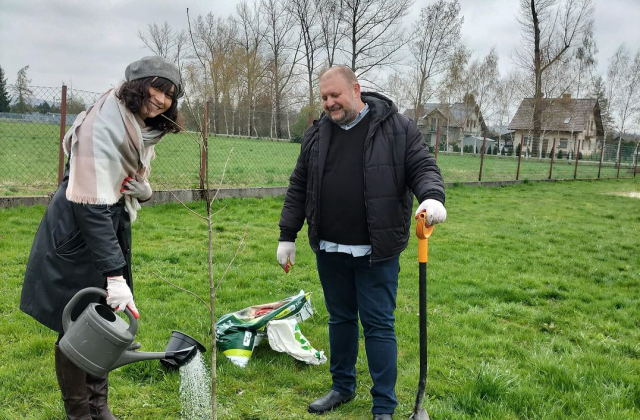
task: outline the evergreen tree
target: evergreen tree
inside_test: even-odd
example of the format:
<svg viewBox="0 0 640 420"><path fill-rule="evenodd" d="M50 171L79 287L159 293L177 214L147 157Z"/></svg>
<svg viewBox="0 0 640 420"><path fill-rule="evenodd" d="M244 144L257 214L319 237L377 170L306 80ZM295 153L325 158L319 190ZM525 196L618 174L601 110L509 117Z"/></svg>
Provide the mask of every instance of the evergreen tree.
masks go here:
<svg viewBox="0 0 640 420"><path fill-rule="evenodd" d="M14 87L14 91L17 96L16 104L12 108L14 112L23 113L30 112L32 108L29 101L33 93L29 86L31 84L31 80L27 76L27 71L30 66L26 66L19 70L17 74L16 83Z"/></svg>
<svg viewBox="0 0 640 420"><path fill-rule="evenodd" d="M51 112L51 107L47 101L45 101L43 102L35 108L39 113L46 114L50 112Z"/></svg>
<svg viewBox="0 0 640 420"><path fill-rule="evenodd" d="M7 80L5 76L4 70L0 66L0 112L9 112L10 110L11 97L9 95L7 88Z"/></svg>

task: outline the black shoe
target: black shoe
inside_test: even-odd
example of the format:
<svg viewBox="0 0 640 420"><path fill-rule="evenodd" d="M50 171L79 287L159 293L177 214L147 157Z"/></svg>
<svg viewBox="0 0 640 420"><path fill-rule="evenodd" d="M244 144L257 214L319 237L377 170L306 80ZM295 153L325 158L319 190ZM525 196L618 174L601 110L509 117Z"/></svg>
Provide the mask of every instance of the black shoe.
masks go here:
<svg viewBox="0 0 640 420"><path fill-rule="evenodd" d="M373 416L373 420L393 420L393 418L392 414L374 414Z"/></svg>
<svg viewBox="0 0 640 420"><path fill-rule="evenodd" d="M342 404L347 402L353 399L356 393L349 395L344 395L334 390L330 390L327 394L319 398L314 401L308 406L308 410L310 413L321 414L332 410L336 408Z"/></svg>

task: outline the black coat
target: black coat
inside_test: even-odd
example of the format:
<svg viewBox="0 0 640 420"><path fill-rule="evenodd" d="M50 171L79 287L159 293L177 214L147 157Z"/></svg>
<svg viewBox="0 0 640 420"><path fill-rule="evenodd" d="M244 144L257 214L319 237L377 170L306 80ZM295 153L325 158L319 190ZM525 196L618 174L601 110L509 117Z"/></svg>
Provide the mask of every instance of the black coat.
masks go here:
<svg viewBox="0 0 640 420"><path fill-rule="evenodd" d="M129 215L126 211L122 200L115 205L84 205L71 202L65 196L69 177L65 177L55 194L44 215L33 242L26 270L20 304L20 309L44 325L62 334L62 311L71 298L80 290L87 287L105 288L107 274L121 271L131 288L131 231ZM79 303L72 314L73 319L91 302L99 302L100 296L88 296Z"/></svg>
<svg viewBox="0 0 640 420"><path fill-rule="evenodd" d="M409 239L414 193L420 202L430 198L445 203L445 195L442 177L434 159L424 147L422 134L413 121L397 112L397 107L390 100L379 94L362 92L361 99L370 106L371 117L369 129L364 148L364 191L368 225L372 249L370 259L373 263L397 256L406 248ZM332 132L331 121L324 115L305 132L296 166L291 176L280 219L280 241L294 241L306 218L310 247L317 253L319 248L318 226L319 200L325 162Z"/></svg>

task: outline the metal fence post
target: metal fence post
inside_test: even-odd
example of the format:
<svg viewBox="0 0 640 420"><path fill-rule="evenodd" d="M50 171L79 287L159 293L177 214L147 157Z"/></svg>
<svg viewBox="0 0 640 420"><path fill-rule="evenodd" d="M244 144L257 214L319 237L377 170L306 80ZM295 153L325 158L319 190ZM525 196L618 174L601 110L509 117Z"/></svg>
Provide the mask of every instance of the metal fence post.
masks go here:
<svg viewBox="0 0 640 420"><path fill-rule="evenodd" d="M616 178L619 178L620 169L622 162L622 140L621 138L619 149L618 157L617 174Z"/></svg>
<svg viewBox="0 0 640 420"><path fill-rule="evenodd" d="M438 126L437 129L436 135L435 154L435 160L437 164L438 153L439 149L440 131L440 126Z"/></svg>
<svg viewBox="0 0 640 420"><path fill-rule="evenodd" d="M575 160L574 179L578 178L577 177L577 171L580 153L580 146L581 142L579 139L578 142L575 156Z"/></svg>
<svg viewBox="0 0 640 420"><path fill-rule="evenodd" d="M601 151L601 153L598 171L598 179L600 178L602 165L603 161L604 152L606 145L604 138L603 139Z"/></svg>
<svg viewBox="0 0 640 420"><path fill-rule="evenodd" d="M58 168L58 186L62 182L64 170L64 157L63 140L66 130L66 108L67 86L63 84L62 86L61 99L61 110L60 133L59 153Z"/></svg>
<svg viewBox="0 0 640 420"><path fill-rule="evenodd" d="M551 156L550 166L549 173L549 178L547 179L552 179L552 173L555 155L555 152L556 138L554 138L552 147Z"/></svg>
<svg viewBox="0 0 640 420"><path fill-rule="evenodd" d="M486 139L486 131L484 131L483 144L482 142L481 158L480 167L478 181L481 181L482 177L483 166L483 162L485 153Z"/></svg>
<svg viewBox="0 0 640 420"><path fill-rule="evenodd" d="M638 151L640 146L640 142L636 147L635 154L635 159L634 170L633 177L635 178L637 170L638 158Z"/></svg>

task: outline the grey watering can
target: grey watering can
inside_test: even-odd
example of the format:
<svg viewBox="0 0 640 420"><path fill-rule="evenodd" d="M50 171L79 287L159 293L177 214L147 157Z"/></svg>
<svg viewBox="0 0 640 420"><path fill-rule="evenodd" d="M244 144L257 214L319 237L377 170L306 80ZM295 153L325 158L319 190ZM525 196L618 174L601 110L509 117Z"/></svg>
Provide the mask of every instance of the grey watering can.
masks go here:
<svg viewBox="0 0 640 420"><path fill-rule="evenodd" d="M140 352L128 349L133 343L137 330L138 324L137 320L129 309L124 309L129 321L128 325L123 319L116 315L110 307L97 303L90 303L76 321L71 321L71 314L75 306L81 298L88 294L98 294L106 298L107 292L101 288L90 287L79 291L69 302L64 309L62 317L63 326L65 333L59 344L61 351L76 365L91 375L99 377L105 376L109 371L130 363L146 360L158 359L173 360L179 366L185 363L199 351L194 345L177 351L157 352Z"/></svg>

